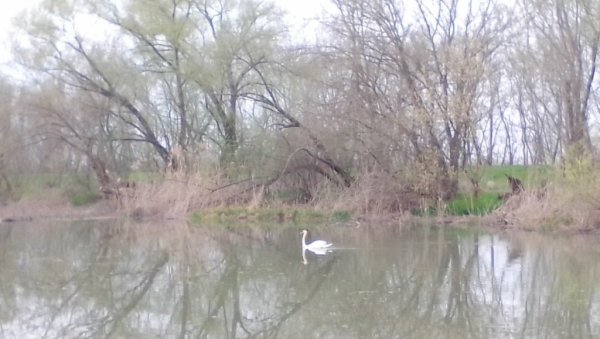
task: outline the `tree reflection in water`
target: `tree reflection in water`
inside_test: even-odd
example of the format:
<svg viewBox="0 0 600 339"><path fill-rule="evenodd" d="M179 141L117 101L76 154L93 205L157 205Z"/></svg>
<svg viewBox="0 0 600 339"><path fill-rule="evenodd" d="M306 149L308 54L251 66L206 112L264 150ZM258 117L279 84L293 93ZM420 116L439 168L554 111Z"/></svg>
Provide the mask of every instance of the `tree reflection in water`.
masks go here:
<svg viewBox="0 0 600 339"><path fill-rule="evenodd" d="M309 337L384 338L592 337L600 334L598 287L598 251L594 249L594 239L573 238L560 240L535 235L503 236L460 230L421 227L396 234L384 231L330 229L332 240L356 249L307 258L309 265L304 265L298 257L297 229L282 228L275 231L252 227L222 228L194 228L183 225L131 225L124 223L79 222L68 225L2 225L0 231L0 336L7 338L112 338L178 337L183 338L303 338Z"/></svg>

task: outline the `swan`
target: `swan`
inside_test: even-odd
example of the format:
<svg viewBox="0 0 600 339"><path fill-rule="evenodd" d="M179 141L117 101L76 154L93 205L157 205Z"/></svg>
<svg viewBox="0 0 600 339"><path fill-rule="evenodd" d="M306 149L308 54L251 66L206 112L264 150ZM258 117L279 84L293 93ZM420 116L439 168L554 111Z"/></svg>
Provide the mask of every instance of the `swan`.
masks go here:
<svg viewBox="0 0 600 339"><path fill-rule="evenodd" d="M301 231L302 235L302 247L303 253L306 249L316 254L323 255L327 253L328 248L332 246L332 244L322 240L316 240L308 244L306 242L306 237L308 232L309 231L305 229Z"/></svg>

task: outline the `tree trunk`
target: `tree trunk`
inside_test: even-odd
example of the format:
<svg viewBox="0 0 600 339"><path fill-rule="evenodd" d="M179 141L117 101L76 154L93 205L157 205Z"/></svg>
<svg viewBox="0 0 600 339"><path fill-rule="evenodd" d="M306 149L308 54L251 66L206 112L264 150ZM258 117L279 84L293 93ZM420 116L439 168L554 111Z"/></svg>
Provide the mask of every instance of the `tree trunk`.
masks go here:
<svg viewBox="0 0 600 339"><path fill-rule="evenodd" d="M221 150L220 161L221 168L225 170L230 167L235 160L236 153L239 146L236 127L235 118L229 119L223 122L223 132L224 142Z"/></svg>

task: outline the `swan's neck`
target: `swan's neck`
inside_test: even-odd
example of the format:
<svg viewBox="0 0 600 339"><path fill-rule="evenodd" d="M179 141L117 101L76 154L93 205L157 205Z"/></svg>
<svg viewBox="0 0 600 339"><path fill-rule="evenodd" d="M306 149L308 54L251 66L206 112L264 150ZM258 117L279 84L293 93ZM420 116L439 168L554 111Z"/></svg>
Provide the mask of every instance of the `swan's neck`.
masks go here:
<svg viewBox="0 0 600 339"><path fill-rule="evenodd" d="M303 232L302 241L302 246L303 250L306 249L307 246L306 241L306 237L307 233L305 232Z"/></svg>

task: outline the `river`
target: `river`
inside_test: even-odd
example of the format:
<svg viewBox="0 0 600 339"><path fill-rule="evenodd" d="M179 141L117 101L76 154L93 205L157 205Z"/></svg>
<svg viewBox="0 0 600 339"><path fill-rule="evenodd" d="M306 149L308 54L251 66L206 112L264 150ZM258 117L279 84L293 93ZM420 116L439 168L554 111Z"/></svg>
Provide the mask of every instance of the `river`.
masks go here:
<svg viewBox="0 0 600 339"><path fill-rule="evenodd" d="M298 225L214 225L194 226L178 223L134 223L118 221L52 221L0 225L0 337L8 338L568 338L598 337L600 333L600 238L592 236L553 236L530 233L490 233L481 229L426 226L396 227L326 225L310 227L314 235L334 243L333 250L323 255L302 252Z"/></svg>

